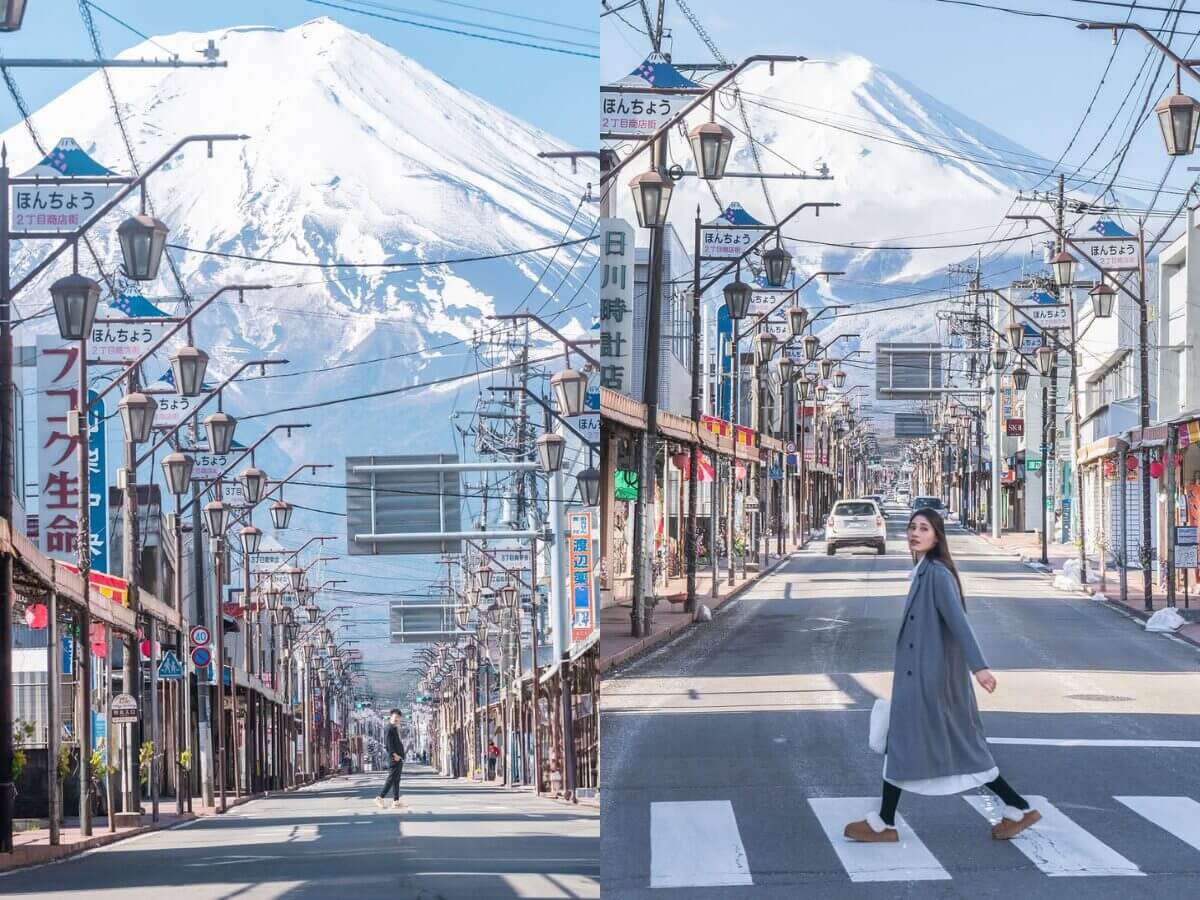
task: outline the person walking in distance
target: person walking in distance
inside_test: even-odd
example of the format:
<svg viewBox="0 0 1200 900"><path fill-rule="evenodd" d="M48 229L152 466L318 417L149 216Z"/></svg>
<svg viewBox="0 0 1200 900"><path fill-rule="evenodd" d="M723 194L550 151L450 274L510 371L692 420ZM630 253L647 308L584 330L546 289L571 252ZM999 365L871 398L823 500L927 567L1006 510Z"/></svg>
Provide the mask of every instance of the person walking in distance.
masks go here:
<svg viewBox="0 0 1200 900"><path fill-rule="evenodd" d="M390 788L393 793L392 807L397 809L401 806L399 798L399 789L405 751L400 736L399 727L402 720L402 712L394 707L390 712L390 720L385 732L385 747L389 768L389 773L380 794L375 801L377 806L384 808L386 804L385 798Z"/></svg>
<svg viewBox="0 0 1200 900"><path fill-rule="evenodd" d="M494 780L496 776L496 769L500 754L500 751L494 740L489 740L487 751L487 776L488 780Z"/></svg>
<svg viewBox="0 0 1200 900"><path fill-rule="evenodd" d="M907 529L908 545L915 562L897 643L885 754L880 811L846 826L844 835L851 840L869 842L898 842L895 815L902 790L928 795L949 795L985 786L1004 802L1002 818L992 829L993 839L1011 839L1042 818L1001 776L987 744L970 679L972 674L984 691L993 692L997 687L966 616L961 581L949 548L943 519L936 511L926 508L912 514Z"/></svg>

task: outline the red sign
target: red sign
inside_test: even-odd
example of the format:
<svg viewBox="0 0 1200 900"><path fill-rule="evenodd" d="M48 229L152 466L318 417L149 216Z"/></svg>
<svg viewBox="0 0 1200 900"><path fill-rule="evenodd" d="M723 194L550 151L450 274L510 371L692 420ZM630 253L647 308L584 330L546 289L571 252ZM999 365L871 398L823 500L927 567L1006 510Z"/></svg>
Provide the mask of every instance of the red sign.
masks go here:
<svg viewBox="0 0 1200 900"><path fill-rule="evenodd" d="M128 607L128 583L125 579L100 572L89 570L89 585L103 596L120 605ZM69 563L59 562L61 566L77 574L79 573L78 567Z"/></svg>
<svg viewBox="0 0 1200 900"><path fill-rule="evenodd" d="M1025 435L1024 426L1024 418L1008 418L1006 421L1006 435L1010 437L1021 437Z"/></svg>

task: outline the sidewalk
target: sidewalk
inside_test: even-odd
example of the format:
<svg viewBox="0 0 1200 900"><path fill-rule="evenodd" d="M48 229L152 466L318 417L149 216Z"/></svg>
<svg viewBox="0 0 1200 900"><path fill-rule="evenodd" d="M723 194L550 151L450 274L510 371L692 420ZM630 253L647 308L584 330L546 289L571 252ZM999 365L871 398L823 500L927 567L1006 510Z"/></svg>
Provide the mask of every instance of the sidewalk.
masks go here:
<svg viewBox="0 0 1200 900"><path fill-rule="evenodd" d="M68 817L59 831L59 844L51 846L48 827L15 832L13 838L14 848L12 854L0 854L0 874L16 869L45 864L145 833L171 828L198 818L218 815L216 806L205 806L201 797L193 797L192 812L176 813L174 798L160 800L159 822L151 823L151 805L149 801L142 803L143 817L141 826L117 827L113 832L109 832L107 815L93 818L91 836L85 837L80 834L77 817ZM266 793L235 798L227 796L226 809L268 796Z"/></svg>
<svg viewBox="0 0 1200 900"><path fill-rule="evenodd" d="M652 632L641 639L631 636L630 601L621 602L602 609L600 615L601 634L599 671L602 673L668 640L688 627L693 622L691 614L684 612L687 583L686 577L670 578L666 586L658 586L655 591L659 601L654 609ZM748 569L744 579L739 569L735 575L735 585L728 585L728 571L724 566L718 571L717 597L711 594L712 580L711 566L697 572L697 604L706 606L714 611L752 585L761 577L770 573L800 548L796 547L789 550L785 548L784 557L772 555L764 573ZM679 598L679 602L670 602L667 598Z"/></svg>
<svg viewBox="0 0 1200 900"><path fill-rule="evenodd" d="M1143 573L1140 569L1127 571L1127 600L1123 604L1120 599L1119 572L1114 569L1106 569L1103 581L1079 587L1094 595L1102 595L1106 603L1144 622L1152 613L1167 606L1165 592L1155 585L1151 611L1145 610ZM987 534L976 533L977 537L1000 550L1020 556L1024 560L1040 562L1041 556L1040 533L1004 533L998 540ZM1067 559L1078 559L1078 548L1072 545L1050 543L1046 550L1051 569L1057 572ZM1200 620L1184 624L1174 634L1200 647ZM1183 592L1177 590L1176 607L1183 613L1190 608L1200 611L1200 588L1194 593L1189 586L1189 606L1185 608ZM1093 556L1088 556L1089 569L1097 567L1099 561Z"/></svg>

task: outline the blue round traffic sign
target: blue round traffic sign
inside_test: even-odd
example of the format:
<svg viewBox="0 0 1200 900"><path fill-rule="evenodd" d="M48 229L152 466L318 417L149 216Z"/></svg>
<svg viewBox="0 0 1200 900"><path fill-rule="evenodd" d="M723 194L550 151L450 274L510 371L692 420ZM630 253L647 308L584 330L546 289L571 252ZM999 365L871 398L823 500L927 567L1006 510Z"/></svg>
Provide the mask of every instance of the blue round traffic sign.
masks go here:
<svg viewBox="0 0 1200 900"><path fill-rule="evenodd" d="M191 659L194 665L198 668L204 668L208 667L212 659L212 654L208 647L202 646L194 648L191 652Z"/></svg>

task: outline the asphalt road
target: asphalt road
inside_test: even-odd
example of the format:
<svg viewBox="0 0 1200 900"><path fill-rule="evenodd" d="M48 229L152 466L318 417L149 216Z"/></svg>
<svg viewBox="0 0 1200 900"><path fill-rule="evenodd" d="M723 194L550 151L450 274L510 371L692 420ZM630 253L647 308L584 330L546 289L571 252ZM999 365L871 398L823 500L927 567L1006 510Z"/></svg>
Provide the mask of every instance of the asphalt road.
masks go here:
<svg viewBox="0 0 1200 900"><path fill-rule="evenodd" d="M479 898L594 898L599 896L598 813L594 806L573 806L496 787L450 781L418 766L411 776L406 765L401 809L378 809L371 800L382 785L383 774L340 777L306 790L255 801L222 815L120 842L64 862L0 877L0 896L36 900L153 900L217 898L313 898L349 900L465 900Z"/></svg>
<svg viewBox="0 0 1200 900"><path fill-rule="evenodd" d="M827 557L819 541L706 623L611 674L602 687L602 889L605 897L757 898L1058 897L1065 889L1085 898L1200 898L1200 650L1174 638L1147 634L1135 623L1093 599L1055 591L1047 579L961 530L951 534L951 545L965 577L968 613L999 686L992 696L977 688L983 722L1002 775L1043 813L1044 821L1010 843L991 840L989 820L998 820L998 801L984 789L941 798L904 794L899 807L899 844L855 845L841 837L844 824L878 808L882 759L867 747L869 710L876 696L889 696L893 653L911 562L902 541L904 515L895 510L887 556L863 548Z"/></svg>

